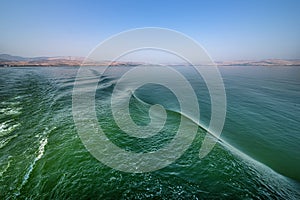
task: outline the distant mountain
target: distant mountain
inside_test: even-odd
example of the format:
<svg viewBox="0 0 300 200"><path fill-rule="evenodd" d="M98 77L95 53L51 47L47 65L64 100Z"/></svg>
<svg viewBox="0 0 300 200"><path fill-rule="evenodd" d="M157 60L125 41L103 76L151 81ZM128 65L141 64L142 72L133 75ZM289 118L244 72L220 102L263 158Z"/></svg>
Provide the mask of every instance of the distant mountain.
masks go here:
<svg viewBox="0 0 300 200"><path fill-rule="evenodd" d="M74 66L77 65L77 66L81 64L84 59L83 57L62 56L60 57L26 57L14 56L7 54L0 54L0 66L53 66L70 65Z"/></svg>
<svg viewBox="0 0 300 200"><path fill-rule="evenodd" d="M122 65L131 66L143 64L141 63L128 62L104 61L101 62L92 60L86 61L84 57L65 56L51 57L36 57L30 58L26 57L14 56L7 54L0 54L0 67L21 66L78 66L82 65L83 61L85 60L85 61L84 65L97 66L118 65Z"/></svg>
<svg viewBox="0 0 300 200"><path fill-rule="evenodd" d="M7 54L0 54L0 61L24 61L28 59L26 58L25 58L18 56L14 56Z"/></svg>
<svg viewBox="0 0 300 200"><path fill-rule="evenodd" d="M264 60L247 60L229 61L224 61L216 62L217 65L224 66L300 66L300 59L266 59Z"/></svg>
<svg viewBox="0 0 300 200"><path fill-rule="evenodd" d="M85 59L84 57L63 56L53 57L34 57L30 58L26 57L14 56L7 54L0 54L0 66L77 66L81 65ZM219 66L300 66L300 59L289 60L281 59L267 59L263 60L246 60L228 61L224 61L214 62ZM89 60L89 62L85 61L84 65L96 66L119 65L133 66L138 65L145 65L145 63L129 62L103 61L101 62ZM151 64L146 65L152 65Z"/></svg>
<svg viewBox="0 0 300 200"><path fill-rule="evenodd" d="M0 54L0 61L37 61L54 60L82 60L85 58L81 57L63 56L51 57L28 57L14 56L7 54Z"/></svg>

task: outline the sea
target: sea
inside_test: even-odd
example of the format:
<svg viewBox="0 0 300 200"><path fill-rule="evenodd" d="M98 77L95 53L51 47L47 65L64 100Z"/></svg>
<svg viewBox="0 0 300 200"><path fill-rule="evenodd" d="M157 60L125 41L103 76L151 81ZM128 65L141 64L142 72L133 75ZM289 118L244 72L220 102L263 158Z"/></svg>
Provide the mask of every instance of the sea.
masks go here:
<svg viewBox="0 0 300 200"><path fill-rule="evenodd" d="M123 171L110 166L93 156L80 137L74 120L73 101L74 83L81 84L88 88L90 82L75 78L80 67L61 66L57 67L0 67L0 199L300 199L300 66L218 66L224 84L227 105L225 123L220 137L215 138L216 144L205 157L199 158L199 150L207 133L205 128L211 121L211 98L206 84L201 76L190 66L171 66L188 80L197 96L200 113L200 123L187 119L197 127L196 136L190 145L178 159L166 166L156 170L136 173ZM142 86L133 92L129 102L130 114L136 124L146 125L150 122L149 109L152 105L159 104L165 107L167 118L163 128L154 136L147 138L138 138L129 136L121 130L116 123L111 108L112 94L119 78L135 66L112 66L104 70L99 66L86 67L93 76L88 78L97 82L95 97L95 110L99 126L113 144L129 152L154 152L171 142L179 127L180 119L185 113L180 112L179 100L168 88L154 83ZM175 83L174 87L181 87Z"/></svg>

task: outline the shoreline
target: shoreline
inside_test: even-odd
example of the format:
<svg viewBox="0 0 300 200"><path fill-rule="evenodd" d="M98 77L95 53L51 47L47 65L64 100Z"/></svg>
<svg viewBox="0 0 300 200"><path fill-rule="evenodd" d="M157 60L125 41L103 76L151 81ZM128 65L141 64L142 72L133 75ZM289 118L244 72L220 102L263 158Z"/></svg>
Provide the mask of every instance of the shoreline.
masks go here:
<svg viewBox="0 0 300 200"><path fill-rule="evenodd" d="M44 64L38 65L29 65L31 64L25 65L12 65L0 64L0 68L9 68L28 67L101 67L114 66L119 67L121 66L126 67L143 66L147 67L148 66L158 66L155 64L146 64L148 65L142 64L144 65L138 64L117 64L109 65L97 64L93 64L87 65L89 64L80 65L82 64L75 65L61 64L53 65L49 64L49 65ZM233 64L232 65L228 64L217 64L212 66L223 67L300 67L300 64L286 65L279 65L281 64L275 65L267 65L251 64L247 65ZM164 66L172 66L170 67L177 66L193 66L191 65L187 65L181 64L183 65L177 64L166 65Z"/></svg>

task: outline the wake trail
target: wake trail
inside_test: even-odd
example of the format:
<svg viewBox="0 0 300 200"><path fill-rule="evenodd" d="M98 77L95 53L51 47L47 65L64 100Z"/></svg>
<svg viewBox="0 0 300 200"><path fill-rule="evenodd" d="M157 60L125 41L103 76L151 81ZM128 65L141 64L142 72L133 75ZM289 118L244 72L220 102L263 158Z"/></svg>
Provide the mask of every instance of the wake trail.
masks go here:
<svg viewBox="0 0 300 200"><path fill-rule="evenodd" d="M41 159L44 154L45 150L45 147L48 142L48 138L46 137L45 137L40 141L40 145L37 152L37 155L34 160L30 165L26 173L23 178L21 185L17 188L16 197L20 195L20 192L21 190L25 185L27 183L30 176L38 160L39 161Z"/></svg>
<svg viewBox="0 0 300 200"><path fill-rule="evenodd" d="M245 161L259 167L262 171L272 174L275 174L282 179L289 182L287 178L274 170L268 166L252 157L234 146L224 139L218 136L211 131L204 125L199 122L199 121L194 119L194 118L174 109L175 110L170 109L166 109L166 111L172 112L184 117L194 123L201 129L203 130L211 136L221 145L226 149L236 155L240 157ZM150 107L153 104L146 102L138 97L136 95L134 92L131 92L133 97L138 101L141 103L146 105Z"/></svg>

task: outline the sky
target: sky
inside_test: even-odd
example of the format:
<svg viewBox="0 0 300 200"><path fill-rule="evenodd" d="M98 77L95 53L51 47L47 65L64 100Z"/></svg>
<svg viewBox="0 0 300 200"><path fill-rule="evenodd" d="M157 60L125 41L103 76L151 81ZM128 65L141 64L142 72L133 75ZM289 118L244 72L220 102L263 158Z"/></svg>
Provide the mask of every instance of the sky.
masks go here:
<svg viewBox="0 0 300 200"><path fill-rule="evenodd" d="M169 0L155 0L117 1L113 0L101 1L84 0L80 1L52 0L47 1L21 0L0 0L0 53L29 57L44 56L87 56L92 49L105 39L120 32L135 28L150 27L159 27L171 29L184 33L202 45L213 59L217 61L225 60L264 59L272 58L291 59L300 59L300 0L230 0L226 1L208 0L183 1Z"/></svg>

